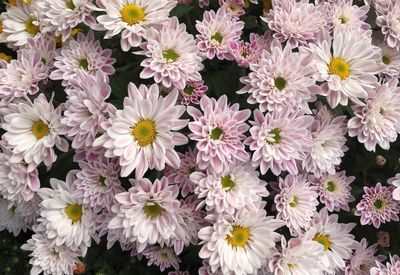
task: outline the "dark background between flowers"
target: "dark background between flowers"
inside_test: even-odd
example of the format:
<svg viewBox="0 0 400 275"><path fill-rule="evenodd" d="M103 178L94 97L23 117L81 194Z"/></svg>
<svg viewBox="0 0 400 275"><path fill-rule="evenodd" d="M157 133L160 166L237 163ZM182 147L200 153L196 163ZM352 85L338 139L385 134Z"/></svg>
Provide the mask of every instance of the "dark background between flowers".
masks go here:
<svg viewBox="0 0 400 275"><path fill-rule="evenodd" d="M353 215L356 203L360 200L363 193L363 186L373 186L378 182L384 183L397 172L400 172L399 160L400 154L400 142L391 143L391 148L387 151L377 148L376 153L366 151L363 145L359 144L356 138L347 137L346 145L350 148L343 159L340 170L346 170L348 175L356 176L356 180L352 184L352 194L356 197L356 201L351 204L351 212L340 212L340 222L359 222L359 218ZM86 266L85 274L108 275L121 274L166 274L171 270L161 273L157 267L148 267L145 259L140 260L130 257L129 252L122 252L117 243L110 250L106 250L106 240L104 236L100 244L93 243L86 256L81 260ZM247 108L254 110L257 106L246 103L247 95L238 95L234 92L243 87L238 78L247 74L249 70L238 67L235 62L215 60L204 60L205 68L202 72L203 79L208 87L207 95L217 98L226 93L231 103L240 103L242 109ZM151 84L152 80L143 80L139 78L143 57L120 51L119 37L108 40L101 39L105 33L95 32L96 38L101 41L103 48L111 48L117 61L115 65L116 73L110 77L110 84L112 88L112 94L109 101L117 107L121 109L123 99L127 94L127 83L132 82L139 84ZM4 230L0 235L0 275L16 275L29 274L30 267L28 253L21 250L20 246L30 238L32 232L21 233L17 238ZM371 245L377 241L377 233L380 229L390 233L390 246L386 248L378 247L379 253L384 255L400 253L400 223L392 222L388 224L383 224L379 230L371 226L364 226L358 225L352 232L358 241L365 237ZM245 14L241 18L245 23L242 39L248 40L249 34L253 32L261 34L268 30L268 26L260 19L263 9L268 10L271 4L269 0L265 0L257 5L251 3ZM64 179L69 170L79 168L72 160L74 152L71 148L67 153L60 153L51 170L47 172L44 166L39 166L41 186L45 187L49 186L49 178ZM201 20L202 10L198 8L197 0L195 0L189 5L179 5L171 12L171 16L177 16L181 23L186 23L188 33L196 34L195 24L197 20ZM181 261L180 270L186 270L195 275L202 262L197 256L200 246L191 246L185 249L180 256ZM67 100L60 81L50 81L47 85L41 87L41 92L50 97L55 92L55 106ZM339 106L333 110L338 115L353 116L350 106ZM0 44L0 51L4 52L15 57L15 52ZM162 176L162 172L152 171L146 174L151 179ZM261 177L268 182L276 181L276 177L270 173ZM376 159L378 155L386 159L385 165L378 165ZM217 0L211 0L209 8L217 10L218 6ZM188 146L195 146L191 143L176 149L182 152L186 151ZM267 210L270 214L275 214L270 211L272 200L268 197ZM129 188L129 183L126 177L121 180L125 188ZM374 14L370 11L369 23L374 24ZM280 232L289 237L287 230L281 228ZM5 6L2 0L0 6L1 11L5 11ZM374 35L379 35L380 29L374 29ZM362 5L362 1L353 1L357 4ZM80 26L87 32L87 26ZM188 134L188 128L183 130Z"/></svg>

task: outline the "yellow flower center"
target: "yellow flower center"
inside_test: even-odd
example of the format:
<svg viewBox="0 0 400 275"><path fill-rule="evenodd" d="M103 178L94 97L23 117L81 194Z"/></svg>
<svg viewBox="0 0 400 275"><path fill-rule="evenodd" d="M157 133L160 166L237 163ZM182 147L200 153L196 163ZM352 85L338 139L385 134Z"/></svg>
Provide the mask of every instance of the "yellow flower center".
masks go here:
<svg viewBox="0 0 400 275"><path fill-rule="evenodd" d="M154 202L151 201L147 203L143 208L144 213L146 214L148 218L153 219L161 215L165 210L165 209L158 204Z"/></svg>
<svg viewBox="0 0 400 275"><path fill-rule="evenodd" d="M4 53L0 53L0 59L6 61L8 64L12 59L12 57Z"/></svg>
<svg viewBox="0 0 400 275"><path fill-rule="evenodd" d="M131 134L141 147L144 147L151 144L155 141L157 134L155 121L150 119L142 119L136 124L132 127L132 130Z"/></svg>
<svg viewBox="0 0 400 275"><path fill-rule="evenodd" d="M226 240L232 247L240 247L242 248L248 243L250 235L250 229L247 227L237 226L235 225L231 231L230 234L226 235L225 241Z"/></svg>
<svg viewBox="0 0 400 275"><path fill-rule="evenodd" d="M286 85L286 80L282 77L278 77L274 80L274 84L276 88L280 91L284 89Z"/></svg>
<svg viewBox="0 0 400 275"><path fill-rule="evenodd" d="M83 214L82 206L77 204L67 204L67 205L64 209L66 214L68 218L74 222L78 222L80 221Z"/></svg>
<svg viewBox="0 0 400 275"><path fill-rule="evenodd" d="M66 4L67 8L71 10L75 10L76 7L74 3L73 4L73 0L70 0L66 2Z"/></svg>
<svg viewBox="0 0 400 275"><path fill-rule="evenodd" d="M211 39L219 43L221 43L223 39L223 37L220 32L216 32L212 37L211 35Z"/></svg>
<svg viewBox="0 0 400 275"><path fill-rule="evenodd" d="M298 202L298 198L299 197L295 196L294 195L293 200L290 204L289 202L289 206L293 208L297 206Z"/></svg>
<svg viewBox="0 0 400 275"><path fill-rule="evenodd" d="M87 70L88 70L89 64L88 60L86 59L82 59L80 60L79 61L79 65L82 69Z"/></svg>
<svg viewBox="0 0 400 275"><path fill-rule="evenodd" d="M30 17L25 22L25 28L26 32L33 36L37 34L39 31L39 26L37 26L34 24L32 23L36 20L34 18Z"/></svg>
<svg viewBox="0 0 400 275"><path fill-rule="evenodd" d="M326 190L330 192L331 192L335 191L336 187L335 188L335 183L333 181L329 181L327 184Z"/></svg>
<svg viewBox="0 0 400 275"><path fill-rule="evenodd" d="M163 56L166 61L172 63L170 62L175 62L179 57L179 55L172 49L167 49L167 50L163 52Z"/></svg>
<svg viewBox="0 0 400 275"><path fill-rule="evenodd" d="M144 9L134 4L128 4L123 7L120 12L122 17L122 20L130 25L138 24L139 23L143 21L144 21L145 15Z"/></svg>
<svg viewBox="0 0 400 275"><path fill-rule="evenodd" d="M49 128L47 124L43 121L40 119L36 121L32 124L31 130L33 134L38 140L46 136L49 132Z"/></svg>
<svg viewBox="0 0 400 275"><path fill-rule="evenodd" d="M223 130L221 128L218 127L214 128L211 132L211 136L210 134L211 139L215 140L220 139L223 135Z"/></svg>
<svg viewBox="0 0 400 275"><path fill-rule="evenodd" d="M16 6L16 0L9 0L8 3L13 6Z"/></svg>
<svg viewBox="0 0 400 275"><path fill-rule="evenodd" d="M0 21L0 35L3 31L3 24L1 20Z"/></svg>
<svg viewBox="0 0 400 275"><path fill-rule="evenodd" d="M326 251L331 248L331 242L329 238L329 235L321 235L318 233L314 236L313 240L323 245L324 247L324 251Z"/></svg>
<svg viewBox="0 0 400 275"><path fill-rule="evenodd" d="M290 270L294 269L295 265L290 263L287 264L287 265L289 269Z"/></svg>
<svg viewBox="0 0 400 275"><path fill-rule="evenodd" d="M281 130L279 128L275 128L273 129L268 133L270 134L274 135L273 136L274 141L272 142L271 142L267 140L266 142L269 144L275 144L280 143L281 139L282 139L281 134Z"/></svg>
<svg viewBox="0 0 400 275"><path fill-rule="evenodd" d="M348 22L350 20L345 16L343 15L338 18L342 25L343 24L344 24Z"/></svg>
<svg viewBox="0 0 400 275"><path fill-rule="evenodd" d="M221 178L221 184L223 188L226 192L230 191L235 185L234 181L232 180L230 175L227 175Z"/></svg>
<svg viewBox="0 0 400 275"><path fill-rule="evenodd" d="M328 66L329 75L330 74L338 75L342 80L347 79L350 75L350 67L349 63L344 60L340 58L332 58Z"/></svg>

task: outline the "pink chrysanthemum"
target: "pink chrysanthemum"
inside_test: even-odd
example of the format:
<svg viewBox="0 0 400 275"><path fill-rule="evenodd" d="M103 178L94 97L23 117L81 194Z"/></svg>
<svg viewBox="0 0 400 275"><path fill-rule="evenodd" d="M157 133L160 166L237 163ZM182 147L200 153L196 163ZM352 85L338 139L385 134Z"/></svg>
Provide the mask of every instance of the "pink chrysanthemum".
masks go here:
<svg viewBox="0 0 400 275"><path fill-rule="evenodd" d="M283 171L287 171L291 174L298 174L298 169L296 161L304 160L306 152L310 149L312 142L311 136L309 128L313 122L313 117L306 115L301 111L291 112L287 109L280 112L274 112L264 115L258 109L254 111L254 117L255 121L251 121L252 126L250 129L251 136L245 140L245 144L250 146L250 150L254 152L252 156L252 165L255 167L260 166L261 174L265 174L269 169L277 176Z"/></svg>
<svg viewBox="0 0 400 275"><path fill-rule="evenodd" d="M322 28L325 28L327 23L323 11L321 7L315 6L307 1L309 0L299 2L292 0L273 0L272 2L273 8L263 17L260 18L268 24L269 28L274 31L273 37L280 42L284 42L287 41L287 44L294 48L300 45L305 45L310 42L315 42L317 34L321 31Z"/></svg>
<svg viewBox="0 0 400 275"><path fill-rule="evenodd" d="M397 50L389 47L386 43L383 43L379 45L379 46L381 50L381 56L383 69L382 73L388 78L390 79L393 77L398 77L400 74L400 51Z"/></svg>
<svg viewBox="0 0 400 275"><path fill-rule="evenodd" d="M300 108L310 112L307 102L312 100L311 89L315 85L315 81L312 77L314 73L311 66L306 65L310 62L308 57L301 56L298 52L292 52L292 48L288 46L282 49L281 43L272 43L270 52L264 51L259 63L250 65L251 72L240 80L245 86L237 93L242 94L247 92L251 94L247 101L252 104L259 104L259 108L262 112L269 111L281 111L284 109L295 109Z"/></svg>
<svg viewBox="0 0 400 275"><path fill-rule="evenodd" d="M245 1L241 0L219 0L219 2L220 8L225 10L225 12L234 18L240 19L239 18L239 17L245 14Z"/></svg>
<svg viewBox="0 0 400 275"><path fill-rule="evenodd" d="M400 274L400 257L397 255L390 255L390 260L386 264L386 265L383 264L378 261L375 262L377 266L372 268L370 271L370 275L395 275Z"/></svg>
<svg viewBox="0 0 400 275"><path fill-rule="evenodd" d="M390 222L391 220L395 221L399 221L398 213L400 212L400 206L398 202L392 198L392 194L394 187L392 186L388 187L380 185L382 183L377 183L376 187L364 187L364 193L361 201L357 204L356 208L355 215L361 217L360 219L361 225L372 224L375 228L379 228L382 223Z"/></svg>
<svg viewBox="0 0 400 275"><path fill-rule="evenodd" d="M183 145L187 143L187 139L185 135L176 131L185 127L188 121L180 118L185 111L185 107L180 105L175 105L178 95L176 88L165 97L160 96L159 87L155 84L149 87L141 84L138 89L132 82L128 87L128 96L124 98L123 106L123 110L117 110L115 115L110 120L110 124L105 134L95 140L94 146L101 145L106 148L106 157L119 157L119 163L122 167L121 172L121 176L126 177L135 169L136 178L142 178L148 169L156 169L161 171L165 168L165 164L177 169L180 165L180 159L174 147L179 145Z"/></svg>
<svg viewBox="0 0 400 275"><path fill-rule="evenodd" d="M136 246L139 253L145 249L147 245L152 244L165 242L174 237L179 237L182 235L179 218L175 210L180 207L180 202L176 199L180 189L175 185L170 185L167 178L163 177L161 180L157 180L152 184L149 179L131 180L133 187L126 192L120 193L115 196L118 203L113 206L111 211L115 213L115 217L109 222L108 229L115 229L122 228L124 236L132 242L136 242Z"/></svg>
<svg viewBox="0 0 400 275"><path fill-rule="evenodd" d="M141 63L143 70L140 75L141 78L146 79L154 77L155 83L161 83L165 88L175 87L180 90L184 89L188 80L193 80L198 81L202 79L199 71L203 69L202 60L200 53L196 45L196 41L192 35L186 32L186 24L179 24L178 18L174 17L163 24L162 28L158 30L153 28L149 29L146 33L146 41L139 46L144 50L135 52L137 54L145 55L147 57Z"/></svg>
<svg viewBox="0 0 400 275"><path fill-rule="evenodd" d="M225 59L229 60L233 60L233 56L230 52L230 42L239 41L244 26L244 22L233 18L230 14L226 13L225 9L221 8L216 13L212 10L203 12L203 21L196 21L196 29L200 34L196 35L198 42L197 47L205 54L208 59L213 59L216 55L219 60Z"/></svg>
<svg viewBox="0 0 400 275"><path fill-rule="evenodd" d="M276 208L278 212L277 217L285 222L287 226L294 235L301 233L302 229L307 229L316 211L316 208L318 204L316 188L315 186L310 185L305 175L300 175L294 176L289 174L284 179L279 177L279 185L280 193L275 196L274 200Z"/></svg>
<svg viewBox="0 0 400 275"><path fill-rule="evenodd" d="M115 70L112 65L115 63L115 59L110 57L112 52L110 49L102 49L99 41L94 41L94 32L90 31L86 36L82 33L78 33L76 40L71 39L68 44L62 48L60 54L55 57L56 61L53 63L56 68L50 75L50 78L56 80L63 80L63 85L66 86L70 84L70 80L76 78L76 72L79 71L86 75L95 75L99 71L103 72L104 81L108 81L108 75L113 74Z"/></svg>
<svg viewBox="0 0 400 275"><path fill-rule="evenodd" d="M376 244L369 246L367 241L364 237L357 246L351 258L347 263L345 269L345 275L370 275L370 271L375 265L375 261L379 262L385 259L385 256L379 255L375 257L376 250L378 244Z"/></svg>
<svg viewBox="0 0 400 275"><path fill-rule="evenodd" d="M335 211L339 212L341 209L345 211L350 211L349 203L354 201L355 199L351 194L351 189L350 185L356 178L352 176L347 177L345 171L341 171L333 174L324 173L318 177L314 176L310 176L309 179L311 183L315 184L318 188L317 192L318 192L320 201L326 206L327 210L332 212Z"/></svg>
<svg viewBox="0 0 400 275"><path fill-rule="evenodd" d="M147 265L149 266L154 265L159 267L161 272L163 272L167 268L174 267L175 269L179 269L179 264L181 261L174 252L173 249L168 247L152 246L153 247L146 248L142 253L148 260Z"/></svg>
<svg viewBox="0 0 400 275"><path fill-rule="evenodd" d="M351 137L357 136L359 142L364 144L365 148L369 151L375 151L377 143L382 148L386 150L390 149L390 142L394 142L400 132L400 89L397 85L397 79L393 79L393 80L378 87L366 100L366 104L359 104L352 106L355 116L348 121L348 132Z"/></svg>
<svg viewBox="0 0 400 275"><path fill-rule="evenodd" d="M38 51L40 54L40 61L46 66L50 69L52 69L56 52L56 42L54 38L50 36L45 35L41 35L41 36L35 39L31 38L30 40L29 38L25 47L26 49L30 49L32 51Z"/></svg>
<svg viewBox="0 0 400 275"><path fill-rule="evenodd" d="M242 142L245 137L244 133L248 130L249 126L245 123L251 114L249 109L239 111L239 104L228 105L227 96L225 94L217 100L204 95L200 102L200 107L203 113L199 109L189 106L187 108L187 112L193 117L194 121L189 123L189 128L192 133L189 138L198 142L196 146L198 150L197 159L197 163L200 169L212 169L216 173L220 173L227 168L237 160L242 161L247 161L249 157Z"/></svg>
<svg viewBox="0 0 400 275"><path fill-rule="evenodd" d="M188 81L182 91L181 91L179 96L180 104L185 105L189 105L190 103L195 105L199 105L201 97L203 97L208 88L204 83L204 81Z"/></svg>
<svg viewBox="0 0 400 275"><path fill-rule="evenodd" d="M398 201L400 201L400 173L398 173L395 175L396 176L389 179L388 178L388 183L395 186L396 188L393 192L393 198Z"/></svg>
<svg viewBox="0 0 400 275"><path fill-rule="evenodd" d="M397 49L395 50L400 50L400 22L398 19L400 15L400 2L396 0L388 0L384 1L384 5L379 5L375 7L377 15L376 24L380 27L382 32L389 47Z"/></svg>

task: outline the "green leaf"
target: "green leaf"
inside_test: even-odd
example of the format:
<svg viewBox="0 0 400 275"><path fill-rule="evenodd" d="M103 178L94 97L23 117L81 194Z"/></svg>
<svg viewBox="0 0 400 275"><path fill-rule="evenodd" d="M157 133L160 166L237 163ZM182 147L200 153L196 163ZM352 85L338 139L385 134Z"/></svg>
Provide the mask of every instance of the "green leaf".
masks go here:
<svg viewBox="0 0 400 275"><path fill-rule="evenodd" d="M170 13L170 17L175 16L179 18L190 12L193 8L193 6L191 6L184 4L178 4Z"/></svg>

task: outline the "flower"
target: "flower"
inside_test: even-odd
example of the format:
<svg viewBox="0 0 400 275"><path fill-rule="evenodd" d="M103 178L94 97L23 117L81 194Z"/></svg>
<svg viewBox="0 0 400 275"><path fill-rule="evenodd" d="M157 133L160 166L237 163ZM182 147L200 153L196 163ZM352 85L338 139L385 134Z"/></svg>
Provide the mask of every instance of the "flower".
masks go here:
<svg viewBox="0 0 400 275"><path fill-rule="evenodd" d="M104 81L108 81L108 76L114 73L115 71L112 65L117 61L111 57L112 50L108 49L102 49L99 41L95 41L93 31L89 31L86 37L83 33L78 33L76 40L72 39L69 41L67 45L62 48L60 53L55 58L54 66L57 68L50 73L50 78L54 80L63 80L63 85L65 86L69 85L71 80L77 77L77 71L81 72L85 75L95 75L99 71L103 72L102 76Z"/></svg>
<svg viewBox="0 0 400 275"><path fill-rule="evenodd" d="M355 199L351 194L351 189L350 185L356 178L352 176L346 177L346 171L341 171L333 174L323 173L318 177L311 175L309 179L311 183L317 186L317 191L319 195L319 200L324 204L328 211L332 212L335 211L339 212L341 210L350 211L349 203L354 201Z"/></svg>
<svg viewBox="0 0 400 275"><path fill-rule="evenodd" d="M146 31L146 41L139 46L144 50L135 52L137 54L145 55L147 57L139 64L144 68L140 75L141 78L146 79L153 77L156 83L160 83L167 88L174 87L180 90L184 89L188 80L202 80L199 71L203 69L202 60L199 54L199 51L196 45L196 41L192 35L186 32L186 24L179 24L179 20L175 17L165 22L159 30L152 28Z"/></svg>
<svg viewBox="0 0 400 275"><path fill-rule="evenodd" d="M220 268L223 274L235 273L236 274L255 274L257 270L267 263L267 259L271 257L277 241L280 239L280 234L273 232L284 224L281 220L277 220L270 216L266 216L266 212L263 210L249 212L245 211L239 211L232 216L226 216L212 225L203 228L199 231L200 245L203 245L200 250L199 255L201 259L209 259L212 275Z"/></svg>
<svg viewBox="0 0 400 275"><path fill-rule="evenodd" d="M400 257L397 255L390 255L390 262L388 262L387 261L386 266L381 263L378 261L376 261L376 267L374 267L370 270L370 274L373 275L393 275L400 274Z"/></svg>
<svg viewBox="0 0 400 275"><path fill-rule="evenodd" d="M390 147L389 143L395 141L400 131L399 125L400 121L400 99L398 96L400 93L400 89L397 85L397 79L393 79L393 80L380 86L374 91L370 95L366 100L366 104L357 104L352 107L354 111L355 116L348 121L348 132L351 137L357 136L358 141L363 144L368 151L375 151L377 143L381 147L387 151Z"/></svg>
<svg viewBox="0 0 400 275"><path fill-rule="evenodd" d="M375 257L376 250L377 244L372 245L368 247L368 242L364 237L357 246L351 258L346 265L345 272L346 275L369 275L371 270L375 265L375 261L382 261L386 256L379 256Z"/></svg>
<svg viewBox="0 0 400 275"><path fill-rule="evenodd" d="M248 130L249 126L244 122L250 117L250 110L243 110L239 111L239 104L228 105L227 100L227 96L223 95L217 100L204 95L200 101L200 107L203 113L197 108L190 106L187 107L187 111L195 121L189 123L189 128L192 133L188 136L192 140L197 141L196 149L198 149L197 158L197 164L200 169L213 169L216 173L220 173L236 160L243 161L248 160L249 156L242 142L245 137L244 133Z"/></svg>
<svg viewBox="0 0 400 275"><path fill-rule="evenodd" d="M393 0L387 0L389 1L384 1L385 5L380 5L376 7L376 15L377 13L376 22L377 26L381 28L382 33L385 37L385 40L389 47L394 48L397 50L400 50L400 23L398 19L400 12L400 2Z"/></svg>
<svg viewBox="0 0 400 275"><path fill-rule="evenodd" d="M300 108L310 112L307 102L312 100L311 89L315 85L315 81L312 77L314 73L310 66L305 66L309 61L308 57L303 56L296 52L292 52L291 47L287 46L284 48L278 43L272 43L270 52L264 51L258 64L250 64L251 71L248 76L243 77L239 80L246 85L236 93L240 94L247 93L251 94L247 101L252 104L259 104L259 108L262 112L269 111L281 111L286 108L293 109Z"/></svg>
<svg viewBox="0 0 400 275"><path fill-rule="evenodd" d="M308 0L299 2L292 0L273 0L273 9L260 18L267 23L269 28L274 32L273 37L281 43L287 41L287 44L294 48L300 45L304 45L315 42L317 34L324 28L326 27L326 20L323 11L320 7L312 5Z"/></svg>
<svg viewBox="0 0 400 275"><path fill-rule="evenodd" d="M118 203L112 206L112 211L115 215L108 224L108 229L123 229L122 234L131 242L136 242L137 253L142 252L147 246L169 240L174 237L180 237L182 233L182 229L179 224L179 216L175 211L180 207L180 203L177 198L180 189L175 185L171 185L165 176L161 180L157 179L152 184L149 179L144 178L139 180L130 180L133 187L131 187L128 191L117 194L115 198Z"/></svg>
<svg viewBox="0 0 400 275"><path fill-rule="evenodd" d="M219 0L219 4L221 9L224 9L226 14L228 14L234 18L240 19L239 18L239 17L245 14L245 1L241 0Z"/></svg>
<svg viewBox="0 0 400 275"><path fill-rule="evenodd" d="M329 104L334 109L339 103L346 106L349 98L354 102L361 104L360 98L366 98L371 90L378 85L375 74L381 72L382 68L380 64L379 52L379 48L372 46L370 42L361 38L353 31L343 31L334 33L333 41L325 31L316 44L308 44L308 47L300 47L300 54L313 55L313 59L312 66L318 71L315 75L316 80L322 82L327 81L321 85L323 90L322 94L326 96Z"/></svg>
<svg viewBox="0 0 400 275"><path fill-rule="evenodd" d="M356 208L355 215L361 217L360 219L361 225L372 224L376 228L380 227L381 223L385 223L392 220L399 221L398 213L400 212L400 206L398 202L393 199L392 194L394 187L392 186L388 187L380 185L382 183L377 183L375 187L370 187L364 186L364 193L361 201L357 204Z"/></svg>
<svg viewBox="0 0 400 275"><path fill-rule="evenodd" d="M68 143L65 139L60 137L58 132L60 124L61 108L54 108L52 100L48 102L44 94L40 94L33 102L28 102L22 101L17 103L16 110L12 110L4 116L4 122L1 127L7 132L3 135L4 139L10 146L14 155L14 160L19 162L23 160L28 164L28 172L32 171L43 161L48 168L54 163L57 157L54 151L54 146L65 153L68 148Z"/></svg>
<svg viewBox="0 0 400 275"><path fill-rule="evenodd" d="M158 28L162 26L164 22L168 17L170 12L176 5L178 1L164 0L155 1L141 0L98 0L102 11L107 12L97 17L98 25L92 27L97 30L106 30L105 39L109 39L112 37L121 33L121 48L123 51L127 51L132 47L138 47L142 41L142 37L145 35L146 30L152 27Z"/></svg>
<svg viewBox="0 0 400 275"><path fill-rule="evenodd" d="M197 106L200 102L201 97L204 96L205 92L209 89L208 88L205 84L204 86L204 81L187 81L186 85L180 93L179 96L180 104L184 105L188 105L191 103Z"/></svg>
<svg viewBox="0 0 400 275"><path fill-rule="evenodd" d="M352 250L356 247L357 243L354 239L353 235L349 233L355 226L355 223L338 223L338 215L335 214L329 215L326 208L322 208L319 213L315 215L310 227L301 237L302 240L312 240L322 245L323 247L324 256L322 260L327 270L327 274L336 274L337 269L343 270L345 267L345 260L349 260L351 258Z"/></svg>
<svg viewBox="0 0 400 275"><path fill-rule="evenodd" d="M267 183L264 181L259 179L259 173L248 164L242 163L235 163L228 169L219 174L198 172L195 172L190 175L190 179L196 185L195 192L199 198L204 200L200 205L206 205L206 210L210 212L214 211L218 214L227 213L233 215L235 211L243 209L250 211L254 211L258 209L260 205L262 197L267 197L269 193L266 188Z"/></svg>
<svg viewBox="0 0 400 275"><path fill-rule="evenodd" d="M147 266L148 265L149 266L154 265L159 266L161 272L164 272L165 269L171 267L172 265L175 269L179 269L179 264L181 261L174 252L172 248L166 247L153 246L145 249L142 253L148 260Z"/></svg>
<svg viewBox="0 0 400 275"><path fill-rule="evenodd" d="M382 73L388 78L396 77L400 75L400 53L398 50L391 48L385 43L381 43L379 46L381 50L381 59L383 68Z"/></svg>
<svg viewBox="0 0 400 275"><path fill-rule="evenodd" d="M179 168L180 164L180 159L174 147L178 145L183 145L187 143L187 138L181 133L175 132L187 126L187 120L179 119L185 111L185 106L175 105L178 95L178 91L174 89L164 98L159 95L159 90L158 85L154 84L148 88L144 85L140 85L138 89L132 82L128 87L128 96L124 98L123 110L117 110L115 115L110 120L110 125L104 135L95 140L94 146L101 145L106 148L106 157L119 157L119 163L121 166L121 176L126 177L135 169L136 178L142 178L145 173L149 168L152 169L163 170L166 164L174 168Z"/></svg>
<svg viewBox="0 0 400 275"><path fill-rule="evenodd" d="M54 178L50 179L51 188L42 188L37 192L42 200L41 205L39 222L42 223L44 232L48 239L53 240L58 247L64 245L74 251L78 250L85 256L88 248L91 244L91 237L95 237L95 233L94 220L95 216L90 207L83 204L83 200L78 196L75 195L76 189L74 182L78 170L72 170L67 174L65 182Z"/></svg>
<svg viewBox="0 0 400 275"><path fill-rule="evenodd" d="M27 40L27 44L25 45L25 49L30 49L31 52L39 52L40 54L40 59L39 57L40 62L44 64L46 68L52 69L53 67L54 60L56 51L56 42L54 38L50 36L50 37L46 35L40 35L39 37L35 38L30 38Z"/></svg>
<svg viewBox="0 0 400 275"><path fill-rule="evenodd" d="M230 44L235 41L239 40L244 26L244 22L234 18L230 14L226 12L224 8L219 8L216 13L212 10L203 12L203 21L196 21L196 28L199 33L196 37L198 41L197 45L201 52L203 52L208 59L213 59L216 55L219 60L227 59L228 60L233 60L233 56L230 52Z"/></svg>
<svg viewBox="0 0 400 275"><path fill-rule="evenodd" d="M400 173L398 173L394 176L396 177L389 178L387 181L388 183L395 186L396 188L393 192L393 199L400 201Z"/></svg>
<svg viewBox="0 0 400 275"><path fill-rule="evenodd" d="M303 111L298 111L292 112L288 109L265 114L264 116L258 108L254 112L254 117L255 121L250 122L253 126L249 129L251 136L245 140L245 144L250 146L250 150L254 151L251 162L254 168L260 166L261 174L265 174L269 169L277 176L283 171L287 171L291 174L297 174L298 170L296 160L304 160L306 152L310 149L312 142L309 128L314 120L311 116L305 115Z"/></svg>

